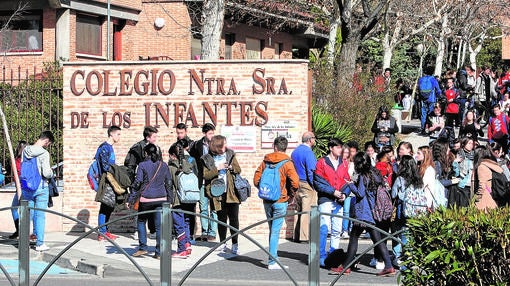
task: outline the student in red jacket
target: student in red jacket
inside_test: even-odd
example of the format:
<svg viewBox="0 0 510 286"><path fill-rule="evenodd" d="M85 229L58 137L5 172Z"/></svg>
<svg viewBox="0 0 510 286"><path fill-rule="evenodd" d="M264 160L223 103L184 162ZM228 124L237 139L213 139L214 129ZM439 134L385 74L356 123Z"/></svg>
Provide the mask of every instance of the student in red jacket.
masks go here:
<svg viewBox="0 0 510 286"><path fill-rule="evenodd" d="M494 116L490 117L489 121L488 130L488 137L489 143L496 142L502 146L505 153L508 153L508 128L509 118L506 114L502 113L501 108L498 103L493 106L493 112Z"/></svg>
<svg viewBox="0 0 510 286"><path fill-rule="evenodd" d="M349 188L344 188L350 180L348 169L349 162L342 160L343 143L339 139L333 138L328 143L329 153L317 161L314 177L314 187L318 193L318 197L319 211L323 213L330 213L334 215L342 213L344 201L350 193ZM340 243L342 227L342 218L331 216L321 215L320 220L320 264L323 268L325 266L324 262L328 254L338 248ZM327 243L327 236L329 231L331 232L329 252L326 247Z"/></svg>

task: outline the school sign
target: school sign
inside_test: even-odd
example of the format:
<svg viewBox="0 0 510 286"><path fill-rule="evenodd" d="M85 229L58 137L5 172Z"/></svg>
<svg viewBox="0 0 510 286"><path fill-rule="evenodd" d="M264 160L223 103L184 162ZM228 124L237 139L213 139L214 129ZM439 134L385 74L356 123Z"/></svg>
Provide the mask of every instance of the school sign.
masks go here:
<svg viewBox="0 0 510 286"><path fill-rule="evenodd" d="M96 224L99 203L94 202L95 193L89 187L86 178L87 170L97 148L107 137L106 130L110 125L121 126L121 141L114 146L117 164L122 165L130 146L143 139L142 134L144 126L158 127L158 144L164 152L164 160L168 161L168 147L176 141L175 126L182 122L187 125L190 138L197 140L202 137L201 126L209 121L217 126L216 133L232 137L226 144L239 151L238 156L243 175L251 181L255 170L265 154L272 151L262 147L262 130L264 126L285 122L301 132L309 129L310 115L310 79L307 60L281 60L275 61L193 61L171 62L77 62L64 64L63 114L64 118L64 188L62 209L65 214ZM265 218L262 203L255 194L240 206L240 228ZM126 221L115 225L114 231L134 230L133 221ZM75 223L63 220L62 231L76 229ZM267 226L263 225L252 231L264 234L267 230ZM127 211L121 211L116 215L123 215ZM291 234L289 223L286 231Z"/></svg>

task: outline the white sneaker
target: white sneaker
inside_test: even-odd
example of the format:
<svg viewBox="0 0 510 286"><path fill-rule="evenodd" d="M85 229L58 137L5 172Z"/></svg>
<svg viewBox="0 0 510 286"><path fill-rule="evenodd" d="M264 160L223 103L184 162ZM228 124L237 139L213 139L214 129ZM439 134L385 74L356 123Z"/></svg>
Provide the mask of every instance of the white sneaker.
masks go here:
<svg viewBox="0 0 510 286"><path fill-rule="evenodd" d="M384 262L381 262L377 261L376 264L375 268L378 270L382 270L386 267L385 266Z"/></svg>
<svg viewBox="0 0 510 286"><path fill-rule="evenodd" d="M43 244L42 245L36 246L35 245L35 250L38 251L46 251L50 249L47 245Z"/></svg>
<svg viewBox="0 0 510 286"><path fill-rule="evenodd" d="M149 239L156 239L156 233L150 233L149 235Z"/></svg>
<svg viewBox="0 0 510 286"><path fill-rule="evenodd" d="M232 246L231 253L235 255L239 255L240 253L239 254L238 244L236 243L237 244L232 244Z"/></svg>
<svg viewBox="0 0 510 286"><path fill-rule="evenodd" d="M275 263L273 264L269 264L268 267L269 270L282 270L282 268L279 264ZM289 269L289 267L285 265L283 265L283 268L288 269Z"/></svg>
<svg viewBox="0 0 510 286"><path fill-rule="evenodd" d="M342 232L341 237L343 239L349 239L349 236L347 232Z"/></svg>
<svg viewBox="0 0 510 286"><path fill-rule="evenodd" d="M216 251L221 252L229 253L230 251L230 250L227 245L226 243L221 245L219 245L221 246L217 248Z"/></svg>

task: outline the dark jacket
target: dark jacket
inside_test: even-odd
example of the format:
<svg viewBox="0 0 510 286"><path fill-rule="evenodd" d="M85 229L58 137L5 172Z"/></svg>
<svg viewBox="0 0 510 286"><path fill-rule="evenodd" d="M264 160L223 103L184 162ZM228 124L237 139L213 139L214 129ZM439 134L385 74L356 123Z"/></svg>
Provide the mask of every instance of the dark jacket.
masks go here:
<svg viewBox="0 0 510 286"><path fill-rule="evenodd" d="M350 177L348 173L348 165L344 165L341 158L339 158L340 163L336 170L334 168L329 157L326 156L318 160L315 171L314 175L313 184L315 189L318 193L318 203L320 204L329 201L333 201L337 199L333 195L335 190L343 191L347 196L351 193L349 189L343 190L346 182L350 181Z"/></svg>
<svg viewBox="0 0 510 286"><path fill-rule="evenodd" d="M481 127L477 129L474 123L470 123L472 124L462 125L461 124L458 137L463 137L467 136L472 138L475 142L476 140L477 142L478 136L482 136L485 134L484 133Z"/></svg>
<svg viewBox="0 0 510 286"><path fill-rule="evenodd" d="M143 161L145 156L143 150L148 143L145 139L138 142L131 147L128 152L125 159L124 164L128 169L131 180L133 181L135 177L136 173L136 169L139 163ZM158 148L157 146L160 157L162 153L159 147Z"/></svg>
<svg viewBox="0 0 510 286"><path fill-rule="evenodd" d="M388 131L381 131L381 130L378 125L378 121L381 119L375 119L371 128L371 130L374 134L374 140L378 145L379 143L379 136L385 136L389 138L390 139L389 144L385 144L388 145L394 145L395 141L395 133L399 132L399 130L398 126L394 117L388 115L389 122L389 126Z"/></svg>
<svg viewBox="0 0 510 286"><path fill-rule="evenodd" d="M352 185L352 191L355 195L354 206L354 211L350 213L354 215L352 216L357 219L371 224L375 224L374 217L373 219L372 209L375 204L376 186L382 183L382 179L378 174L376 177L376 181L371 184L367 175L360 175L358 180L357 185Z"/></svg>
<svg viewBox="0 0 510 286"><path fill-rule="evenodd" d="M199 184L199 187L202 187L204 178L203 175L204 170L203 161L201 160L202 156L206 155L207 154L203 154L204 141L206 140L205 136L199 140L194 142L190 148L189 153L192 157L194 157L197 164L198 171L197 175Z"/></svg>
<svg viewBox="0 0 510 286"><path fill-rule="evenodd" d="M205 180L204 186L204 191L207 197L211 199L213 203L214 210L218 211L222 209L222 203L241 203L235 191L234 184L234 174L240 174L241 169L235 157L235 154L233 150L227 149L226 152L226 159L227 163L231 162L232 167L232 171L227 171L226 176L226 181L225 179L227 191L220 197L213 197L210 191L211 187L211 183L213 179L218 178L219 172L215 164L213 157L210 153L205 155L201 158L203 166L203 177Z"/></svg>
<svg viewBox="0 0 510 286"><path fill-rule="evenodd" d="M131 186L133 191L130 195L129 202L133 203L139 196L150 199L165 198L167 202L173 202L172 178L167 164L162 161L153 162L149 159L147 159L140 163L138 167L135 179ZM154 174L158 171L155 177ZM149 187L146 186L150 183Z"/></svg>

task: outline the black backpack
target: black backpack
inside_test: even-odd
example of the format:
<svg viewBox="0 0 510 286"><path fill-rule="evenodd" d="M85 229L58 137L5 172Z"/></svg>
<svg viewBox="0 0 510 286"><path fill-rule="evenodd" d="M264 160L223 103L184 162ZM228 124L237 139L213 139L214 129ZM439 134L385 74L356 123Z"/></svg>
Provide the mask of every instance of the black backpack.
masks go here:
<svg viewBox="0 0 510 286"><path fill-rule="evenodd" d="M510 204L510 183L504 174L505 173L499 173L492 170L491 193L492 197L497 204L501 207Z"/></svg>

